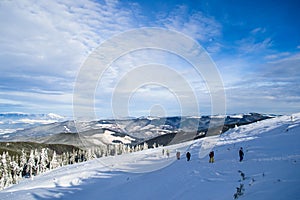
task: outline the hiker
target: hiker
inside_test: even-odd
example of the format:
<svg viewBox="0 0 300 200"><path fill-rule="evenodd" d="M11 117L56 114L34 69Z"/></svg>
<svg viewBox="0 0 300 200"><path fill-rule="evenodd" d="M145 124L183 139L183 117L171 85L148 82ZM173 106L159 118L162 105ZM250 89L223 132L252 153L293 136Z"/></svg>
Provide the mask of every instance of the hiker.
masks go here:
<svg viewBox="0 0 300 200"><path fill-rule="evenodd" d="M168 148L166 151L167 158L168 156L168 159L170 154Z"/></svg>
<svg viewBox="0 0 300 200"><path fill-rule="evenodd" d="M166 150L162 149L162 155L164 156L165 151Z"/></svg>
<svg viewBox="0 0 300 200"><path fill-rule="evenodd" d="M240 162L243 160L244 154L242 146L239 151Z"/></svg>
<svg viewBox="0 0 300 200"><path fill-rule="evenodd" d="M178 150L176 153L177 160L180 160L180 152Z"/></svg>
<svg viewBox="0 0 300 200"><path fill-rule="evenodd" d="M211 151L209 154L209 159L210 157L209 162L210 163L214 163L214 151Z"/></svg>
<svg viewBox="0 0 300 200"><path fill-rule="evenodd" d="M190 152L187 152L186 155L187 161L190 161L191 156Z"/></svg>

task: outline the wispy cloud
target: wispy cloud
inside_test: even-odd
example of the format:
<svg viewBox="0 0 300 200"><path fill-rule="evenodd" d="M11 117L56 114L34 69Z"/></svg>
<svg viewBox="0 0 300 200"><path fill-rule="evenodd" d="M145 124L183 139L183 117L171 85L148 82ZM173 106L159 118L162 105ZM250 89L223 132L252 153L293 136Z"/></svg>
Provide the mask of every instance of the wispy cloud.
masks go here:
<svg viewBox="0 0 300 200"><path fill-rule="evenodd" d="M249 72L247 76L241 74L240 79L230 83L231 87L226 89L227 95L228 111L234 112L237 110L248 110L248 112L255 111L281 113L291 112L289 113L297 112L300 105L300 73L297 69L300 64L300 56L298 52L285 57L276 59L271 62L263 63L253 71Z"/></svg>
<svg viewBox="0 0 300 200"><path fill-rule="evenodd" d="M19 97L14 91L20 92L25 98L37 93L48 94L48 100L53 102L53 107L57 106L53 99L55 91L63 92L72 95L73 85L78 70L85 57L105 39L111 37L111 35L121 32L134 26L132 19L132 14L130 10L119 7L118 1L107 1L100 3L88 0L74 1L37 1L33 3L27 0L21 1L0 1L0 15L1 23L0 38L1 46L0 53L1 69L0 80L1 89L5 91L5 96L10 96L11 100ZM2 104L10 105L9 101L1 95L2 100ZM41 102L34 101L39 105ZM72 102L68 98L69 104Z"/></svg>
<svg viewBox="0 0 300 200"><path fill-rule="evenodd" d="M265 51L273 45L273 43L272 38L266 38L262 40L258 40L257 38L251 36L238 41L237 42L238 47L240 54L246 55L244 54L254 53L259 54Z"/></svg>
<svg viewBox="0 0 300 200"><path fill-rule="evenodd" d="M265 33L266 32L266 28L259 27L254 29L251 31L252 36L253 35L260 33Z"/></svg>
<svg viewBox="0 0 300 200"><path fill-rule="evenodd" d="M219 51L221 44L216 42L216 38L221 37L222 28L221 24L217 22L214 18L204 15L201 11L190 13L188 7L183 5L178 5L175 9L168 13L159 13L157 16L158 19L156 23L166 28L179 31L199 41L200 41L201 45L205 45L205 47L213 52Z"/></svg>
<svg viewBox="0 0 300 200"><path fill-rule="evenodd" d="M205 12L201 9L195 9L190 7L189 3L163 8L158 8L159 12L154 14L152 10L143 8L141 2L125 2L112 0L96 1L92 0L64 1L60 0L46 1L17 0L15 1L0 1L0 21L1 25L0 34L0 110L11 111L23 111L28 110L42 112L46 110L53 112L71 112L73 89L79 69L90 53L104 41L121 32L135 28L150 26L172 29L183 33L197 41L210 53L216 62L224 80L228 100L227 105L231 110L244 111L276 110L276 105L280 105L279 111L283 111L285 107L292 110L299 105L299 86L300 75L297 68L300 64L299 43L294 43L292 52L288 47L282 50L278 48L280 42L268 25L261 23L248 25L244 19L225 21L217 21L227 16L209 16L213 11ZM111 107L110 102L114 90L121 79L137 67L146 64L159 64L171 67L187 81L196 94L202 107L209 110L210 97L204 81L199 76L191 66L181 58L165 53L146 50L128 53L115 60L99 80L95 102L106 114L110 112ZM145 111L144 105L148 105L161 99L161 104L171 102L173 96L161 87L149 87L141 88L136 92L134 98L140 112ZM174 111L177 103L172 101L166 108ZM91 76L93 72L89 72L86 77ZM151 13L151 17L144 12ZM160 38L163 42L167 38ZM244 15L240 10L239 15ZM87 80L86 86L90 85Z"/></svg>

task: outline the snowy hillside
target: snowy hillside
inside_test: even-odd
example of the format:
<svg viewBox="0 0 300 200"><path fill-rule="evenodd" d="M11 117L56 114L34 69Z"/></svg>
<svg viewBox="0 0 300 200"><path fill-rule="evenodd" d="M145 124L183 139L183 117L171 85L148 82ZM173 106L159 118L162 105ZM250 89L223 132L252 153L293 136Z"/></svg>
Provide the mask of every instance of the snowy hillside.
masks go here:
<svg viewBox="0 0 300 200"><path fill-rule="evenodd" d="M220 136L207 137L198 140L166 147L163 148L170 151L170 158L162 154L162 147L114 157L106 157L83 163L66 166L29 179L25 179L20 183L0 192L0 199L73 199L193 199L218 200L222 199L226 200L232 199L237 187L243 184L244 192L238 199L250 200L277 199L300 199L300 175L299 171L300 163L300 114L295 114L293 120L288 116L278 117L234 128ZM191 161L187 162L184 155L178 160L174 159L176 150L180 150L183 155L188 149L192 155ZM208 163L208 144L215 144L213 148L215 152L215 163ZM243 162L238 162L238 151L240 147L244 147L245 157ZM244 178L240 175L244 173Z"/></svg>

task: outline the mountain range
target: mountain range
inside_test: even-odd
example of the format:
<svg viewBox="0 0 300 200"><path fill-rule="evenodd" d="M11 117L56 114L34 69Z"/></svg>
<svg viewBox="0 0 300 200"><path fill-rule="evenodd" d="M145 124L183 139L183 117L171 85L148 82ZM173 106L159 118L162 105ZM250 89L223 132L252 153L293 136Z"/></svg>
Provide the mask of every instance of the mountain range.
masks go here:
<svg viewBox="0 0 300 200"><path fill-rule="evenodd" d="M2 133L0 136L0 141L27 141L50 144L61 144L74 145L79 147L94 146L122 143L124 144L135 145L146 142L150 144L165 145L179 143L207 136L208 129L212 130L210 134L219 134L233 127L247 124L274 117L269 115L254 113L223 116L212 116L190 117L183 116L165 117L145 117L125 119L113 119L82 122L71 120L65 120L65 118L54 114L44 114L38 115L9 113L7 114L0 114L0 120L2 127L11 124L15 127L20 126L20 128L12 132ZM212 129L217 129L219 125L214 125L213 122L224 120L224 125L222 122L221 132Z"/></svg>

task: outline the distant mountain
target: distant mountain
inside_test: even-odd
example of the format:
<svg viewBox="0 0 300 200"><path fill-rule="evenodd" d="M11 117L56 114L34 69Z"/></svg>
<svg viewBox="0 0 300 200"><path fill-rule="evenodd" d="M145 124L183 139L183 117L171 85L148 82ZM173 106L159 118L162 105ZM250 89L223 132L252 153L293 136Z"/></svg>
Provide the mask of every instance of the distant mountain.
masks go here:
<svg viewBox="0 0 300 200"><path fill-rule="evenodd" d="M220 132L213 130L219 128L218 120L225 120L223 128L223 132L234 127L270 118L272 116L255 113L247 114L223 116L182 117L178 116L172 117L144 117L131 119L101 120L85 122L63 121L59 121L49 124L41 124L37 126L27 128L13 132L14 133L4 134L0 137L0 141L34 141L42 143L60 144L64 144L80 146L91 146L112 144L117 143L121 143L135 145L146 141L151 143L150 141L165 145L170 143L169 139L174 143L179 143L183 141L191 140L200 137L207 136L207 131L210 126L212 132L209 134L220 134Z"/></svg>
<svg viewBox="0 0 300 200"><path fill-rule="evenodd" d="M46 114L35 114L21 113L17 113L13 112L15 113L0 113L0 135L3 134L12 133L18 130L22 130L28 128L34 127L39 125L52 123L57 122L61 122L67 120L65 117L52 113Z"/></svg>
<svg viewBox="0 0 300 200"><path fill-rule="evenodd" d="M232 115L226 116L224 123L222 128L215 126L210 126L210 131L208 134L208 129L210 122L211 118L218 118L221 116L207 116L201 117L201 120L199 124L198 131L196 132L192 132L188 130L184 130L176 131L171 133L158 136L145 141L149 146L155 145L163 145L163 146L175 144L197 139L208 136L218 135L223 133L232 128L244 125L267 119L275 117L271 115L264 115L256 113L249 113L251 114ZM186 123L192 125L194 121L190 117Z"/></svg>
<svg viewBox="0 0 300 200"><path fill-rule="evenodd" d="M46 114L37 114L19 113L13 113L15 112L9 113L10 112L6 113L0 113L0 119L1 121L12 120L21 120L22 122L23 118L25 121L26 119L31 120L59 120L64 119L64 117L57 114L52 113Z"/></svg>

